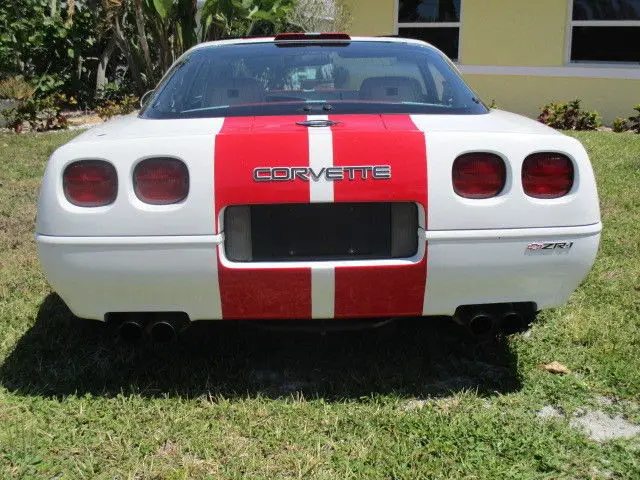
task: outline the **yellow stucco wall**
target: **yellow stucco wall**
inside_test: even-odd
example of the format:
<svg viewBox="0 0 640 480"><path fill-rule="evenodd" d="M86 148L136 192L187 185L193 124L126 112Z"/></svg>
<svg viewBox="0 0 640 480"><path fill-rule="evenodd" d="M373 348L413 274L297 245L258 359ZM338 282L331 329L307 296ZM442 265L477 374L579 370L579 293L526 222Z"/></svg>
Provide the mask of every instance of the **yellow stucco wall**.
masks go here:
<svg viewBox="0 0 640 480"><path fill-rule="evenodd" d="M568 0L462 0L462 23L460 45L460 59L462 63L472 65L550 66L563 66L565 39L568 17ZM352 13L349 33L356 35L379 35L392 34L395 28L396 0L342 0Z"/></svg>
<svg viewBox="0 0 640 480"><path fill-rule="evenodd" d="M488 1L470 0L463 0L460 62L469 65L548 66L562 66L564 61L565 38L568 19L568 4L566 0L492 0Z"/></svg>
<svg viewBox="0 0 640 480"><path fill-rule="evenodd" d="M347 33L354 35L389 35L394 34L396 9L395 4L396 0L343 0L344 5L351 11L351 23Z"/></svg>
<svg viewBox="0 0 640 480"><path fill-rule="evenodd" d="M460 61L461 65L555 67L564 67L564 52L567 32L568 14L568 0L462 0L462 23L460 43ZM569 101L576 98L583 99L583 107L600 112L606 124L610 123L617 117L630 115L632 106L640 101L640 80L493 75L466 74L465 78L484 100L490 103L493 98L504 109L536 117L540 106L551 101ZM393 33L395 28L396 0L343 0L353 14L349 33L355 35L381 35Z"/></svg>
<svg viewBox="0 0 640 480"><path fill-rule="evenodd" d="M465 79L485 102L490 103L494 98L500 108L534 117L538 115L540 106L555 100L565 102L578 98L583 101L582 105L585 109L598 111L606 124L610 124L617 117L626 117L632 114L632 106L640 101L640 81L628 79L605 79L519 76L465 75Z"/></svg>

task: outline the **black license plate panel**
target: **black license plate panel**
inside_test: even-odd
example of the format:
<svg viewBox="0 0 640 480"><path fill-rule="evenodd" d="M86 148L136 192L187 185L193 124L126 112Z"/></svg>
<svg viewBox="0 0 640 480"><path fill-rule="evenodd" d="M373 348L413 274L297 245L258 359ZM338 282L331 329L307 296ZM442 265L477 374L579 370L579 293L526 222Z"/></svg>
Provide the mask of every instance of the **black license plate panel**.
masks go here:
<svg viewBox="0 0 640 480"><path fill-rule="evenodd" d="M238 258L229 258L234 261L273 262L383 259L407 257L417 253L418 207L413 203L376 202L372 203L327 203L255 205L240 207L249 210L247 220L250 226L250 254L245 254ZM408 232L404 237L410 237L409 243L399 250L396 245L398 236L393 233L400 230ZM235 207L228 207L225 220L231 222ZM226 234L225 242L234 242L234 235ZM227 244L227 251L232 252L236 250Z"/></svg>

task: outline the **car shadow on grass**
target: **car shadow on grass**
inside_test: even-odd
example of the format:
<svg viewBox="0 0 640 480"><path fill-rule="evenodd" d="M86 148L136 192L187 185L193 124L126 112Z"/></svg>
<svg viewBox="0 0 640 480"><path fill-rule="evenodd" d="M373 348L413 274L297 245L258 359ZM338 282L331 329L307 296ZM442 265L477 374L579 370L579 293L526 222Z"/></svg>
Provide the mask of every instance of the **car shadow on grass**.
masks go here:
<svg viewBox="0 0 640 480"><path fill-rule="evenodd" d="M482 395L504 393L520 389L515 356L504 338L484 344L466 338L449 319L439 318L399 320L388 326L366 330L333 332L328 334L264 330L239 322L195 322L176 343L129 345L123 344L106 324L76 319L57 295L51 293L42 303L34 326L25 332L0 368L0 384L18 394L58 397L87 394L113 396L121 393L148 396L178 396L188 398L200 396L244 397L259 396L274 398L292 395L336 401L382 395L393 395L405 398L441 397L465 390L473 390Z"/></svg>

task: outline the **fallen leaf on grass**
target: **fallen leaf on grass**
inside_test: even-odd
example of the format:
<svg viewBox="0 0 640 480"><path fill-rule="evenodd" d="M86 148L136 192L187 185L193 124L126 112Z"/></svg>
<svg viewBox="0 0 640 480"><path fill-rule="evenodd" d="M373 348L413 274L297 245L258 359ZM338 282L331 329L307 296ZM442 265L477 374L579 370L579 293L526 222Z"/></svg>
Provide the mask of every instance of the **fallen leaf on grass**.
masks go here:
<svg viewBox="0 0 640 480"><path fill-rule="evenodd" d="M555 374L570 374L571 372L566 366L557 361L553 361L553 362L546 364L541 365L541 368L548 372Z"/></svg>
<svg viewBox="0 0 640 480"><path fill-rule="evenodd" d="M603 277L601 278L608 279L615 279L620 277L621 275L619 272L615 271L610 271L601 276Z"/></svg>

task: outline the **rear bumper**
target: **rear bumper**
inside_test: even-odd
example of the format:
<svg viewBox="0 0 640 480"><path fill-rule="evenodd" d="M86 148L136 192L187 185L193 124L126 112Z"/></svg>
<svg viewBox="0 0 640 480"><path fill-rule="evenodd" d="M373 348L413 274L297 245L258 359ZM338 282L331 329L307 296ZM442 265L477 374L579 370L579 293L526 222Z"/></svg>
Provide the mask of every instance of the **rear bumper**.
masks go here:
<svg viewBox="0 0 640 480"><path fill-rule="evenodd" d="M410 293L415 304L422 304L422 310L415 310L414 315L452 315L459 305L516 302L534 302L540 309L564 303L590 270L597 252L602 225L598 224L576 227L492 230L444 231L421 231L421 254L414 259L358 262L297 262L293 264L253 264L255 272L266 272L277 281L279 272L309 271L309 290L286 291L277 299L265 297L265 302L279 302L283 317L288 317L286 298L291 298L293 306L297 295L310 295L309 317L324 318L338 316L331 303L342 300L334 271L390 269L401 276L405 268L414 277L418 263L426 262L426 284ZM247 270L247 264L235 264L224 260L223 235L147 237L62 237L35 234L42 268L53 288L78 317L101 320L110 312L178 311L187 313L191 320L234 318L260 318L260 314L224 314L225 282L220 281L222 272ZM379 299L389 292L387 275L372 275L367 298ZM363 303L361 315L352 301L351 308L355 316L407 315L407 311L373 311ZM570 248L527 250L531 243L572 243ZM241 277L245 283L253 281L250 274ZM261 292L255 290L259 306Z"/></svg>

